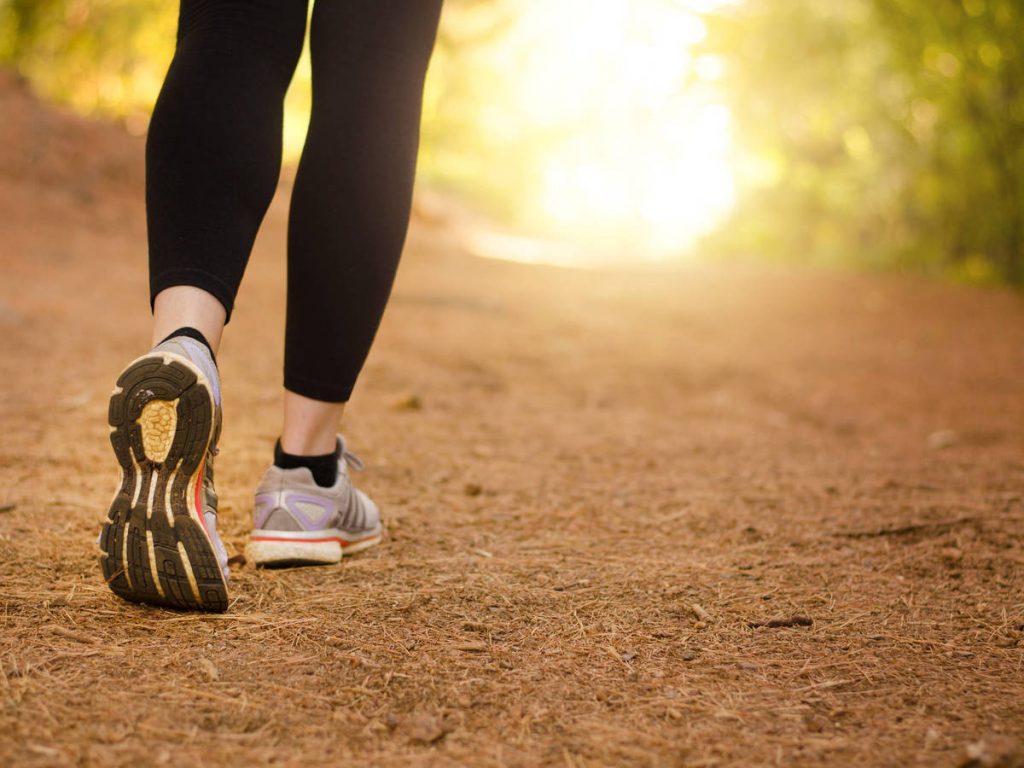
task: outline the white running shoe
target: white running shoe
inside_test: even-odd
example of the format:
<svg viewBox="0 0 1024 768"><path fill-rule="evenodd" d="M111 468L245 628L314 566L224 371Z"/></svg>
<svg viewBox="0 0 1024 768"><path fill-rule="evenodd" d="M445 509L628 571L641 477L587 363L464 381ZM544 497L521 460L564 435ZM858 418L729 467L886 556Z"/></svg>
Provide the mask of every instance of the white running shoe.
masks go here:
<svg viewBox="0 0 1024 768"><path fill-rule="evenodd" d="M330 489L317 485L310 470L306 468L283 469L272 464L256 491L253 529L246 547L246 558L257 565L331 564L340 562L343 555L352 554L379 543L382 537L382 527L378 508L368 496L353 486L348 474L348 465L361 471L363 464L357 457L346 449L344 439L338 435L338 472L335 484Z"/></svg>
<svg viewBox="0 0 1024 768"><path fill-rule="evenodd" d="M120 483L99 536L101 570L110 588L125 600L192 610L223 611L227 609L227 556L216 529L217 496L213 488L212 462L221 428L220 386L218 370L206 346L188 337L178 336L164 342L130 364L119 377L109 405L110 440L120 467Z"/></svg>

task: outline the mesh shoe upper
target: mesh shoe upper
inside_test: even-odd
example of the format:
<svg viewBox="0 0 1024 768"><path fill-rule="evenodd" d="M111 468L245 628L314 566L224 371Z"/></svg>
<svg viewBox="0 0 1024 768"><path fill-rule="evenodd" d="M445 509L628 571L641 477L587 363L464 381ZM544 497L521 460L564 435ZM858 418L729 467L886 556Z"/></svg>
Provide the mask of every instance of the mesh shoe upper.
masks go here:
<svg viewBox="0 0 1024 768"><path fill-rule="evenodd" d="M306 532L337 530L351 536L380 531L379 509L370 498L353 486L348 473L348 466L362 470L362 462L345 448L344 438L338 436L340 458L336 482L330 489L317 485L310 470L306 468L283 469L274 465L269 468L256 491L254 525L259 530Z"/></svg>

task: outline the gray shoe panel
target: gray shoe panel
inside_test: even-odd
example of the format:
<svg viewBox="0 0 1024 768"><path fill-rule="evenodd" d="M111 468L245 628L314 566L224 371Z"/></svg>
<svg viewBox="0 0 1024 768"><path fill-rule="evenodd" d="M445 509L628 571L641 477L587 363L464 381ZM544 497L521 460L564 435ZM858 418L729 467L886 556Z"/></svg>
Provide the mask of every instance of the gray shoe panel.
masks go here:
<svg viewBox="0 0 1024 768"><path fill-rule="evenodd" d="M254 515L254 527L261 530L310 531L336 529L356 534L380 529L379 509L367 495L354 487L348 473L348 465L361 466L361 462L345 449L343 440L339 437L342 453L339 463L337 480L331 488L318 486L308 468L283 469L274 465L268 468L256 491Z"/></svg>

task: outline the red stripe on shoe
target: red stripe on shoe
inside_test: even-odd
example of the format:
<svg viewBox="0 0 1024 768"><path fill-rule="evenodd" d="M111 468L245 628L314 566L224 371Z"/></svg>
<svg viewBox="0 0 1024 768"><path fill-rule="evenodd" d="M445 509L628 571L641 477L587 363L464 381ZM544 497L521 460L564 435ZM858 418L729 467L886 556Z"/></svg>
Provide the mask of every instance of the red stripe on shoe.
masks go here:
<svg viewBox="0 0 1024 768"><path fill-rule="evenodd" d="M282 542L294 544L311 543L320 543L332 541L336 541L343 547L369 540L380 536L380 534L374 534L355 540L348 540L338 537L328 537L313 539L296 539L262 536L250 536L249 541L254 542L262 542L266 541L275 542Z"/></svg>
<svg viewBox="0 0 1024 768"><path fill-rule="evenodd" d="M205 469L206 457L204 456L199 468L196 485L195 496L195 507L201 524L209 537L209 531L206 524L203 503L202 493Z"/></svg>

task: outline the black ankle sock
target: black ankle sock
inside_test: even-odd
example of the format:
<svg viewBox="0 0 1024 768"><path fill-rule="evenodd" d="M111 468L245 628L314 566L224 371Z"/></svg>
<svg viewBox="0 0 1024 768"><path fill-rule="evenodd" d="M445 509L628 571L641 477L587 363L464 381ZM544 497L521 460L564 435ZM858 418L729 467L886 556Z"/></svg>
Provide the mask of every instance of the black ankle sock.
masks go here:
<svg viewBox="0 0 1024 768"><path fill-rule="evenodd" d="M204 335L198 330L192 327L185 327L177 329L159 343L163 343L175 337L186 336L203 344L208 350L215 364L216 360L214 353L210 344Z"/></svg>
<svg viewBox="0 0 1024 768"><path fill-rule="evenodd" d="M317 485L321 487L331 487L336 483L339 455L337 446L333 453L314 456L303 456L290 454L283 451L280 440L275 443L274 456L274 465L283 469L289 469L304 467L310 470Z"/></svg>

